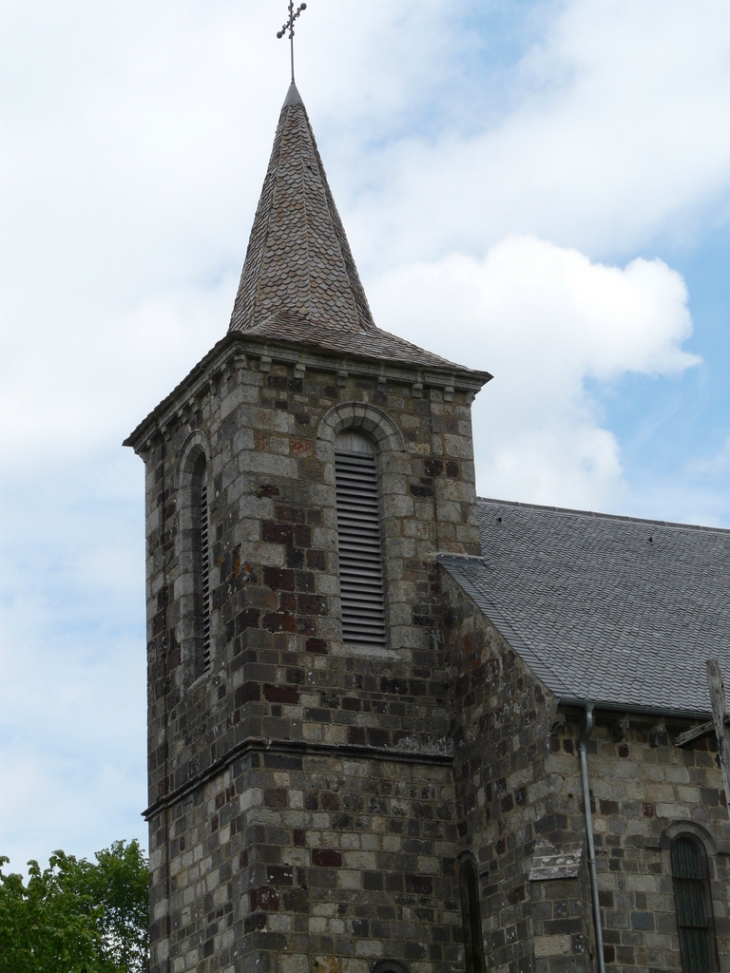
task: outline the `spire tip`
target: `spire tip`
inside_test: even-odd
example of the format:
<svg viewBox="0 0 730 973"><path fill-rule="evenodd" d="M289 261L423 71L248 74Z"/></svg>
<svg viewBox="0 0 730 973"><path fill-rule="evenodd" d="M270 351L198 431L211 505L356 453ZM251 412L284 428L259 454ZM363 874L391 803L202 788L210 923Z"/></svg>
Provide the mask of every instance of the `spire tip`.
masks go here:
<svg viewBox="0 0 730 973"><path fill-rule="evenodd" d="M291 81L290 85L284 102L282 108L285 108L293 106L299 106L304 107L303 101L294 81Z"/></svg>

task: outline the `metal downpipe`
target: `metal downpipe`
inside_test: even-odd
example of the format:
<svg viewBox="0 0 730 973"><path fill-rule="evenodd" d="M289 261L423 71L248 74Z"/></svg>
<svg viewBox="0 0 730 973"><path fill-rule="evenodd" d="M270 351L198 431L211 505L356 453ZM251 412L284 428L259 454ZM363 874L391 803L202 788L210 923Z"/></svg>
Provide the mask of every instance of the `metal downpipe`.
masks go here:
<svg viewBox="0 0 730 973"><path fill-rule="evenodd" d="M597 968L600 973L605 973L605 965L601 917L597 873L589 780L587 760L587 741L591 734L594 726L593 710L595 704L585 703L586 722L579 744L582 783L590 878L597 954Z"/></svg>

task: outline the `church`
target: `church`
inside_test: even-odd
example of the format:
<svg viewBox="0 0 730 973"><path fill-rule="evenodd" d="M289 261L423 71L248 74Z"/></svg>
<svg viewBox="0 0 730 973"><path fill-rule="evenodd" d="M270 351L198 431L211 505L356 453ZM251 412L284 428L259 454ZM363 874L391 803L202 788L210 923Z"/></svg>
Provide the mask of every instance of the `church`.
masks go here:
<svg viewBox="0 0 730 973"><path fill-rule="evenodd" d="M125 441L144 460L146 475L148 734L152 973L609 973L730 970L730 825L715 734L704 662L714 658L730 674L730 532L476 497L470 405L492 376L486 371L455 364L379 329L374 322L300 95L293 82L283 106L227 333Z"/></svg>

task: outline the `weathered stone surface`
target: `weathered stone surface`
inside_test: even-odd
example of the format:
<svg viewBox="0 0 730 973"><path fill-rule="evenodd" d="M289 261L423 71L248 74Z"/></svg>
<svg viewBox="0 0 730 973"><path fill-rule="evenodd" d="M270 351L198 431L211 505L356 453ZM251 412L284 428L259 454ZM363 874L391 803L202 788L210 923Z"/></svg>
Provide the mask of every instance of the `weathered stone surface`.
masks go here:
<svg viewBox="0 0 730 973"><path fill-rule="evenodd" d="M150 715L150 824L156 921L153 927L155 970L168 954L174 969L248 969L248 956L257 969L283 970L315 956L354 963L387 957L420 964L424 972L452 969L460 956L461 922L454 871L457 837L451 764L448 677L439 628L441 593L437 551L477 553L473 465L452 459L457 427L469 415L468 393L456 391L451 401L414 399L408 385L378 383L352 366L345 386L333 385L330 373L310 367L297 379L292 365L273 360L264 373L249 352L246 369L223 370L220 380L153 443L147 456ZM363 429L378 443L388 600L389 638L386 653L347 648L341 636L333 464L334 432L347 424ZM211 470L212 604L212 669L198 678L193 671L183 595L190 566L183 544L187 524L180 471L191 443L203 444ZM448 518L439 520L437 499L449 493ZM400 491L413 497L425 490L429 495L400 507ZM450 530L455 520L467 531L461 541Z"/></svg>
<svg viewBox="0 0 730 973"><path fill-rule="evenodd" d="M444 582L446 640L456 696L454 737L456 745L454 766L459 837L481 863L481 892L488 969L524 968L547 971L595 969L595 940L585 848L585 826L578 747L585 716L579 710L561 708L459 586L450 579ZM670 836L686 829L706 839L718 952L725 970L730 952L730 924L727 913L730 830L714 740L708 736L681 750L671 744L688 722L613 712L600 714L587 746L607 973L647 970L682 970L670 856ZM531 881L535 859L549 844L555 849L584 848L576 878Z"/></svg>
<svg viewBox="0 0 730 973"><path fill-rule="evenodd" d="M546 881L569 878L575 878L579 877L583 849L582 845L578 844L557 851L551 843L542 838L537 842L532 859L528 881Z"/></svg>

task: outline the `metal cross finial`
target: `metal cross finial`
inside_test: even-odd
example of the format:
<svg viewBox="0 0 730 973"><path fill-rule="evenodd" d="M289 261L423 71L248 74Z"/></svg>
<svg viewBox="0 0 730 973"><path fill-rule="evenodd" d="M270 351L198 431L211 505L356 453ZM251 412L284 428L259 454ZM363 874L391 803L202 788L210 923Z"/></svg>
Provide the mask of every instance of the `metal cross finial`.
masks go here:
<svg viewBox="0 0 730 973"><path fill-rule="evenodd" d="M288 29L291 48L291 79L293 84L295 79L294 74L294 39L295 33L294 28L294 24L303 11L307 9L307 3L302 3L295 12L294 8L294 4L293 0L289 0L289 18L277 35L279 39L284 38Z"/></svg>

